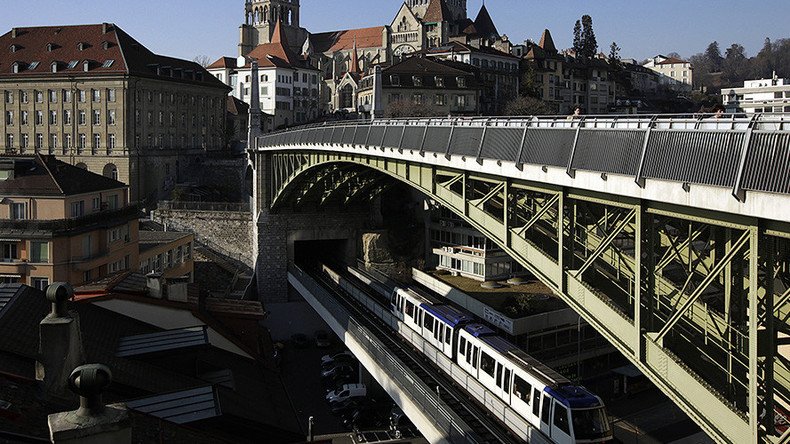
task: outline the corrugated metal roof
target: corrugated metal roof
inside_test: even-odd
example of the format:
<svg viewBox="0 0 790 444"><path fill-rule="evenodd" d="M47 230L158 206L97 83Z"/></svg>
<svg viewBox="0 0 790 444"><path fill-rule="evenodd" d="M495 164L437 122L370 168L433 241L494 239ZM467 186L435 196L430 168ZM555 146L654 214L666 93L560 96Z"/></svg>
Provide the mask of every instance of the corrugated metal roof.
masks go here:
<svg viewBox="0 0 790 444"><path fill-rule="evenodd" d="M206 328L205 326L169 330L162 332L124 337L120 339L116 356L121 357L126 357L191 347L204 346L209 344Z"/></svg>
<svg viewBox="0 0 790 444"><path fill-rule="evenodd" d="M185 424L215 417L222 415L215 391L211 385L192 389L149 397L127 402L127 408L178 424Z"/></svg>

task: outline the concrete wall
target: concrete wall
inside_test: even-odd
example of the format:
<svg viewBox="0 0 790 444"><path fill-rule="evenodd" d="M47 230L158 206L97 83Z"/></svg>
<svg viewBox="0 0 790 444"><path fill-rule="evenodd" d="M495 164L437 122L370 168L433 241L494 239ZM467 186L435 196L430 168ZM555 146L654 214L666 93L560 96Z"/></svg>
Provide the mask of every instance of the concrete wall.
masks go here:
<svg viewBox="0 0 790 444"><path fill-rule="evenodd" d="M198 241L205 244L221 253L243 262L251 267L253 266L252 227L252 216L249 212L219 211L171 210L156 210L152 212L153 220L162 224L168 229L194 232Z"/></svg>

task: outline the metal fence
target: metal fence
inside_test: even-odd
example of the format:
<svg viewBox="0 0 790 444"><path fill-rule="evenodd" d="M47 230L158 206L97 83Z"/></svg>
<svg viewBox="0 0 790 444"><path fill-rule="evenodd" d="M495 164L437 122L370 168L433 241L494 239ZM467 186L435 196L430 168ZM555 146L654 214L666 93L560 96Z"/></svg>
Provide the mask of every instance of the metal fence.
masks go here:
<svg viewBox="0 0 790 444"><path fill-rule="evenodd" d="M197 211L210 211L233 212L250 212L250 203L209 202L172 201L160 201L157 205L157 210L174 210Z"/></svg>
<svg viewBox="0 0 790 444"><path fill-rule="evenodd" d="M564 168L571 177L578 170L631 176L642 186L646 178L727 187L740 199L746 190L790 194L790 116L778 114L719 118L683 115L641 116L593 116L571 119L564 117L394 119L331 122L269 134L257 140L257 149L298 147L306 150L313 146L339 146L438 154L450 159L456 156L477 160L481 164L485 159L513 163L519 168L526 164Z"/></svg>

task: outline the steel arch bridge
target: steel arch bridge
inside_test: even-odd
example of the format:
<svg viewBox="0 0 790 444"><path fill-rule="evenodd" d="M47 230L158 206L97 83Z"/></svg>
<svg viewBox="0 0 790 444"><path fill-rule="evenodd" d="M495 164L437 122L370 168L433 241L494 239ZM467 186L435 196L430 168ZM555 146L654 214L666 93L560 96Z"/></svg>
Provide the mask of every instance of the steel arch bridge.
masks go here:
<svg viewBox="0 0 790 444"><path fill-rule="evenodd" d="M250 154L256 171L257 209L274 212L308 206L368 201L396 182L407 184L457 214L531 271L592 325L719 443L789 442L790 432L773 412L790 411L790 365L785 347L790 327L790 129L784 117L759 116L751 119L611 118L568 120L564 118L387 120L300 128L259 138Z"/></svg>

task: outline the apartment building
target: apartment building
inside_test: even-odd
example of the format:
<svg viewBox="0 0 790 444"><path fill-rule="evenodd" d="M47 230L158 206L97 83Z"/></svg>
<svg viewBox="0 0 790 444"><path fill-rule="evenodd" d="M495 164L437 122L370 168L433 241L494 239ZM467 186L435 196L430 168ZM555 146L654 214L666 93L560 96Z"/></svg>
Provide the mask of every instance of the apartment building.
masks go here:
<svg viewBox="0 0 790 444"><path fill-rule="evenodd" d="M53 155L68 163L128 184L132 200L153 202L168 195L176 183L193 174L208 151L219 151L225 148L224 133L227 87L195 63L155 54L113 24L14 28L0 37L0 115L0 149L9 154L39 153Z"/></svg>
<svg viewBox="0 0 790 444"><path fill-rule="evenodd" d="M61 161L52 156L36 154L27 156L0 157L0 247L3 255L0 264L0 281L7 283L22 283L41 289L54 282L67 282L77 285L123 270L127 270L138 262L138 207L129 204L128 187L119 181L93 173Z"/></svg>
<svg viewBox="0 0 790 444"><path fill-rule="evenodd" d="M693 83L693 67L690 62L674 57L669 57L659 54L651 59L643 66L652 70L660 75L660 83L672 90L679 91L691 91Z"/></svg>
<svg viewBox="0 0 790 444"><path fill-rule="evenodd" d="M739 88L722 88L722 102L728 113L748 113L746 114L781 112L790 113L790 79L778 78L775 74L771 79L746 80L744 86Z"/></svg>

